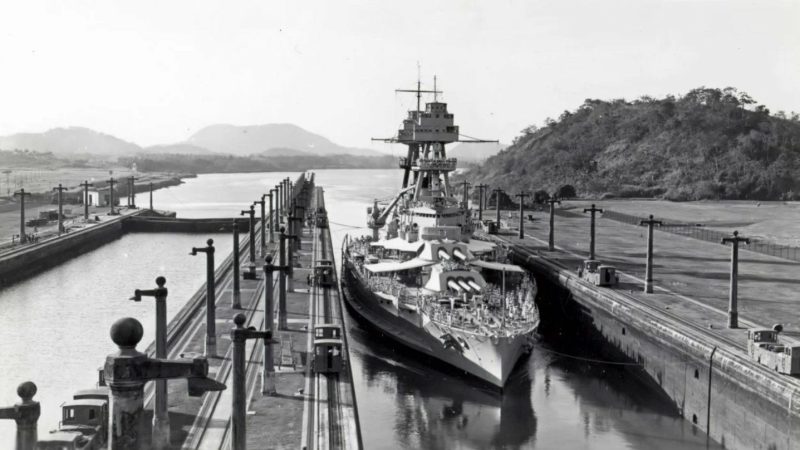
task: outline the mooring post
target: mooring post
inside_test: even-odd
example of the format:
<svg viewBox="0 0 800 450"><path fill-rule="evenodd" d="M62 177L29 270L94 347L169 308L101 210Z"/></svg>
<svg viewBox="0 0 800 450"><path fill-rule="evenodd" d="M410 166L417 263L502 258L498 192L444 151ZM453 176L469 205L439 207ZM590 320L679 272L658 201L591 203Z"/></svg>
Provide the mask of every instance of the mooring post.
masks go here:
<svg viewBox="0 0 800 450"><path fill-rule="evenodd" d="M34 450L38 439L37 428L41 410L39 402L31 400L37 391L37 387L32 381L27 381L20 384L17 388L17 395L21 398L21 402L15 404L7 407L0 407L0 419L9 419L16 421L16 427L15 450Z"/></svg>
<svg viewBox="0 0 800 450"><path fill-rule="evenodd" d="M750 239L738 236L738 231L734 231L733 236L723 238L721 242L724 244L728 243L732 243L731 252L731 264L730 281L729 300L728 323L728 328L738 328L738 255L739 243L743 241L746 245L750 243Z"/></svg>
<svg viewBox="0 0 800 450"><path fill-rule="evenodd" d="M20 200L20 244L28 243L28 237L25 231L25 196L31 196L32 194L28 192L25 192L24 188L22 188L18 191L14 193L14 197L19 196Z"/></svg>
<svg viewBox="0 0 800 450"><path fill-rule="evenodd" d="M272 334L270 330L258 331L253 327L243 328L247 319L244 313L238 313L234 318L235 327L231 331L231 338L233 347L232 364L232 411L231 416L232 450L246 450L246 409L247 401L246 372L245 362L246 352L245 346L248 339L263 339L266 346L272 343Z"/></svg>
<svg viewBox="0 0 800 450"><path fill-rule="evenodd" d="M591 213L590 230L590 254L589 259L594 260L595 258L595 228L596 218L595 216L597 212L603 213L603 208L596 208L594 203L593 205L592 203L591 208L585 208L583 211L584 213L589 212Z"/></svg>
<svg viewBox="0 0 800 450"><path fill-rule="evenodd" d="M104 377L110 389L110 419L108 448L116 450L140 450L143 446L140 438L145 435L142 422L144 406L144 386L147 381L184 378L188 380L188 395L199 396L208 391L225 390L225 385L208 378L208 363L206 358L171 360L156 358L151 358L135 349L143 335L143 328L140 322L133 318L123 318L116 321L111 327L110 334L112 341L119 347L119 351L107 356L104 368Z"/></svg>
<svg viewBox="0 0 800 450"><path fill-rule="evenodd" d="M152 212L154 210L153 207L153 184L151 181L149 184L149 208Z"/></svg>
<svg viewBox="0 0 800 450"><path fill-rule="evenodd" d="M156 304L156 345L155 354L156 358L167 359L167 299L168 291L165 286L166 280L164 276L158 276L155 281L158 287L150 290L135 290L131 300L140 302L142 297L154 297ZM170 443L170 429L168 411L168 397L166 380L160 379L155 381L155 407L152 425L152 448L159 450L167 448Z"/></svg>
<svg viewBox="0 0 800 450"><path fill-rule="evenodd" d="M233 229L233 247L232 256L233 262L232 266L233 272L233 283L232 306L233 309L241 309L239 270L240 260L239 226L238 221L234 218L232 223Z"/></svg>
<svg viewBox="0 0 800 450"><path fill-rule="evenodd" d="M546 201L549 203L549 230L548 251L554 251L554 227L555 205L556 203L561 204L561 201L554 197L551 198Z"/></svg>
<svg viewBox="0 0 800 450"><path fill-rule="evenodd" d="M67 190L67 188L63 187L61 183L59 183L58 187L53 188L54 191L57 191L58 215L58 222L57 220L58 228L58 233L59 237L63 232L64 230L63 221L63 201L62 194L64 190Z"/></svg>
<svg viewBox="0 0 800 450"><path fill-rule="evenodd" d="M270 189L269 193L265 195L269 196L269 242L274 244L275 219L273 205L273 200L274 194L273 196L274 189Z"/></svg>
<svg viewBox="0 0 800 450"><path fill-rule="evenodd" d="M278 271L280 276L288 269L284 266L276 266L272 264L273 259L272 255L266 255L263 269L265 276L265 301L264 305L265 311L265 330L272 333L274 328L274 311L273 286L273 272ZM273 350L271 344L265 342L264 351L264 363L262 373L262 394L267 395L276 395L275 375Z"/></svg>
<svg viewBox="0 0 800 450"><path fill-rule="evenodd" d="M110 192L109 203L111 206L111 208L109 212L109 215L117 215L117 213L114 208L115 204L114 197L114 184L118 182L112 177L106 181L108 181L110 188Z"/></svg>
<svg viewBox="0 0 800 450"><path fill-rule="evenodd" d="M479 191L478 205L479 209L479 220L482 224L482 215L484 207L484 198L485 196L484 191L488 188L488 184L478 184L476 187Z"/></svg>
<svg viewBox="0 0 800 450"><path fill-rule="evenodd" d="M194 256L199 252L207 254L207 278L206 309L206 332L205 353L206 357L217 357L216 346L215 315L215 292L214 255L215 249L213 245L213 239L207 239L207 247L198 248L194 246L190 254Z"/></svg>
<svg viewBox="0 0 800 450"><path fill-rule="evenodd" d="M79 185L84 188L84 220L88 222L89 216L89 194L88 190L89 186L94 186L93 184L88 182L88 180L83 180L85 181Z"/></svg>
<svg viewBox="0 0 800 450"><path fill-rule="evenodd" d="M639 225L648 225L647 250L646 269L646 273L644 291L646 293L653 293L653 227L656 225L661 226L663 221L654 220L654 216L651 213L648 220L641 220Z"/></svg>
<svg viewBox="0 0 800 450"><path fill-rule="evenodd" d="M521 192L514 196L520 198L520 209L519 214L520 212L519 227L519 239L524 239L524 199L531 195L525 192Z"/></svg>

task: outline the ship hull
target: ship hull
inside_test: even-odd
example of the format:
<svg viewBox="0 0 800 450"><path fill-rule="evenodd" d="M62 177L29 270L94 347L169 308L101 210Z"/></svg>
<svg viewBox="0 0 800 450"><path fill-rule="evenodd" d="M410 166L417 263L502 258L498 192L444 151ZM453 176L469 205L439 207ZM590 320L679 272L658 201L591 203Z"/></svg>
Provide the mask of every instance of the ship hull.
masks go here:
<svg viewBox="0 0 800 450"><path fill-rule="evenodd" d="M342 284L345 300L355 314L386 336L408 348L426 355L467 373L501 389L504 385L520 357L530 348L530 333L506 337L491 338L478 336L441 325L429 320L422 314L399 310L380 298L366 286L355 272L356 268L344 257Z"/></svg>

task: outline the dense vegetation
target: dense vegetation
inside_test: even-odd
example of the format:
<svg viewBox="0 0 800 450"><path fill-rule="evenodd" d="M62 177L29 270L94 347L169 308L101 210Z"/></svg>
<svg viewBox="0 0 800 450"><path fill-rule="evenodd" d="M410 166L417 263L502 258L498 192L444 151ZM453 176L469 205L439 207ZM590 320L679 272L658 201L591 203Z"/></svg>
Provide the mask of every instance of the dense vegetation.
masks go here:
<svg viewBox="0 0 800 450"><path fill-rule="evenodd" d="M343 169L347 168L358 169L395 167L396 159L390 156L320 155L312 155L272 156L254 155L245 157L228 155L189 155L167 154L165 155L151 155L123 158L119 158L119 163L128 167L135 162L139 171L146 172L187 172L199 174L204 173L234 173L280 171L291 171L315 169Z"/></svg>
<svg viewBox="0 0 800 450"><path fill-rule="evenodd" d="M551 193L567 185L573 186L580 196L658 197L676 200L729 199L800 200L800 179L795 175L800 167L800 117L794 113L788 115L782 112L772 115L766 107L759 105L748 95L733 88L720 89L698 88L679 98L671 96L661 99L645 97L629 102L621 99L609 101L588 99L574 112L565 111L557 120L548 119L542 129L532 126L523 131L510 147L469 171L467 177L474 183L486 183L512 192L545 190Z"/></svg>

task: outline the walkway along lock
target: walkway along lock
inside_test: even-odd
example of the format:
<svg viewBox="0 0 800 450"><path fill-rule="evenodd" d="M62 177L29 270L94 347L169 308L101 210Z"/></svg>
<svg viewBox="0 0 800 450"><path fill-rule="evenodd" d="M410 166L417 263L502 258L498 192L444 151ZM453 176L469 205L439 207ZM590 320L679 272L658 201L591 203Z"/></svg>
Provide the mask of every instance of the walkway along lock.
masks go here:
<svg viewBox="0 0 800 450"><path fill-rule="evenodd" d="M143 435L144 387L147 381L184 378L188 380L188 395L193 396L202 396L205 392L224 390L225 385L207 377L208 373L208 362L206 358L172 360L157 358L151 358L135 349L143 335L143 328L140 322L133 318L123 318L116 321L111 327L110 334L112 341L119 347L119 351L107 357L104 368L104 377L110 389L110 420L108 448L116 450L140 450L143 446L141 440Z"/></svg>
<svg viewBox="0 0 800 450"><path fill-rule="evenodd" d="M131 300L138 302L144 297L154 297L156 305L156 345L155 354L156 358L167 359L167 299L168 291L165 286L166 280L164 276L158 276L155 281L158 287L150 290L142 290L136 289ZM167 408L168 402L167 384L166 380L160 379L155 381L155 408L153 417L152 440L153 449L159 450L167 448L170 442L170 429L168 412Z"/></svg>
<svg viewBox="0 0 800 450"><path fill-rule="evenodd" d="M280 277L287 271L287 267L282 265L276 266L272 264L273 259L271 254L265 257L265 264L263 267L265 278L265 330L272 332L274 327L274 317L273 280L273 272L278 271ZM268 395L272 395L276 394L274 361L273 356L273 350L271 345L264 345L264 364L262 374L262 394Z"/></svg>
<svg viewBox="0 0 800 450"><path fill-rule="evenodd" d="M249 215L249 240L248 244L249 250L249 262L247 267L247 271L244 275L245 279L256 279L255 252L255 216L254 205L250 205L249 209L241 211L241 215Z"/></svg>
<svg viewBox="0 0 800 450"><path fill-rule="evenodd" d="M591 213L590 228L590 254L589 259L592 260L596 259L595 256L595 239L596 217L597 212L603 213L603 208L596 208L594 203L593 205L592 203L591 208L585 208L583 211L584 213L589 212Z"/></svg>
<svg viewBox="0 0 800 450"><path fill-rule="evenodd" d="M726 237L722 239L721 244L732 243L731 254L731 265L730 280L729 301L728 324L728 328L738 328L738 257L739 243L742 242L749 245L750 239L738 236L738 231L734 231L732 237Z"/></svg>
<svg viewBox="0 0 800 450"><path fill-rule="evenodd" d="M205 357L217 357L216 346L215 317L215 295L214 252L213 239L207 239L207 247L199 248L193 247L190 255L195 256L199 252L207 254L207 280L206 309L206 330Z"/></svg>
<svg viewBox="0 0 800 450"><path fill-rule="evenodd" d="M239 273L240 256L239 233L239 224L237 220L233 218L233 242L232 257L233 261L232 265L233 273L233 279L232 308L235 309L241 309L241 301Z"/></svg>
<svg viewBox="0 0 800 450"><path fill-rule="evenodd" d="M548 251L554 251L554 227L555 205L556 203L561 204L561 201L553 197L549 199L548 198L547 203L549 203L549 228Z"/></svg>
<svg viewBox="0 0 800 450"><path fill-rule="evenodd" d="M17 388L17 394L21 398L21 402L9 407L0 407L0 419L13 419L16 423L16 431L15 450L34 450L38 438L37 433L37 428L41 410L39 402L31 400L37 391L36 385L32 381L27 381L20 384Z"/></svg>
<svg viewBox="0 0 800 450"><path fill-rule="evenodd" d="M647 250L646 269L646 273L644 291L646 293L653 293L653 229L654 225L662 226L662 221L654 220L653 215L649 215L649 220L641 220L639 225L648 225Z"/></svg>
<svg viewBox="0 0 800 450"><path fill-rule="evenodd" d="M272 332L268 330L264 331L258 331L253 327L243 328L247 319L244 314L240 313L234 317L235 328L231 330L231 338L233 347L232 364L232 415L231 419L232 439L232 450L246 450L246 417L247 395L245 357L246 353L245 345L247 339L263 339L265 348L276 342L272 341Z"/></svg>

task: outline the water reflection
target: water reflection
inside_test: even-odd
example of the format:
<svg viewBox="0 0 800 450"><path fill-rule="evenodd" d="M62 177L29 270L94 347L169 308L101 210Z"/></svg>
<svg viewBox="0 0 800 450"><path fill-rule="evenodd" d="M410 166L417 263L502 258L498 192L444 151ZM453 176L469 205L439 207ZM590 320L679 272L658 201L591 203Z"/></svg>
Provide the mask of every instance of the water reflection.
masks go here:
<svg viewBox="0 0 800 450"><path fill-rule="evenodd" d="M510 380L506 390L503 394L489 387L482 387L461 379L457 374L447 372L445 368L431 367L432 362L376 339L371 332L354 326L350 331L351 354L358 359L362 381L368 392L379 391L394 401L396 410L394 427L396 443L404 448L448 448L456 443L463 448L488 448L500 445L510 449L520 448L534 437L536 432L536 418L531 401L530 389L533 383L527 372L521 372ZM366 423L362 423L362 433L376 432ZM386 441L384 435L382 439L366 440L369 449L372 443ZM388 441L387 446L378 448L394 448Z"/></svg>

